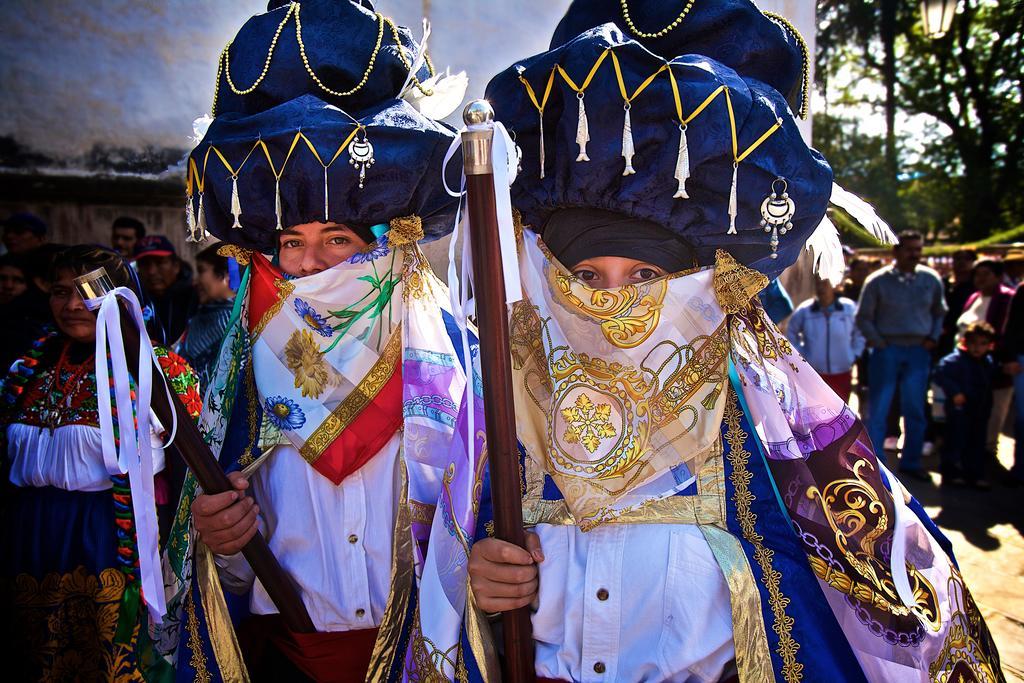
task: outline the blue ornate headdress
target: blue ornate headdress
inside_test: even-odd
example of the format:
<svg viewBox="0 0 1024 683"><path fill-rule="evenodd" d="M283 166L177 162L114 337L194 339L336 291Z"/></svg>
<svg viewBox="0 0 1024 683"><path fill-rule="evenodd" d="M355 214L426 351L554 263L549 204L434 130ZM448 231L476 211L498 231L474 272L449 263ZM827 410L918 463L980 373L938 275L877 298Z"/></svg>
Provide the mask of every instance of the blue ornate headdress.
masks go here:
<svg viewBox="0 0 1024 683"><path fill-rule="evenodd" d="M304 0L300 2L271 1L267 12L249 19L219 58L213 121L188 159L186 217L192 239L201 239L208 231L221 240L267 253L277 245L276 231L296 224L331 221L365 228L398 217L419 216L425 239L436 239L451 230L456 204L435 178L455 132L448 126L424 115L409 100L430 98L439 83L424 50L408 32L366 4L334 0Z"/></svg>
<svg viewBox="0 0 1024 683"><path fill-rule="evenodd" d="M610 23L589 30L550 51L517 63L494 78L486 89L497 115L515 135L523 153L522 170L512 190L513 202L528 223L541 233L552 212L565 207L593 207L611 210L664 225L692 247L699 265L713 265L716 249L726 249L739 261L773 278L796 259L806 240L821 222L831 193L832 173L826 161L803 141L785 98L773 87L703 54L657 56ZM726 27L718 41L733 41L736 53L731 60L741 66L743 43ZM781 40L776 50L789 53L790 45ZM765 30L778 31L778 26L766 20ZM696 8L684 21L700 16Z"/></svg>
<svg viewBox="0 0 1024 683"><path fill-rule="evenodd" d="M616 24L623 33L656 54L669 58L685 54L697 54L712 58L747 78L754 78L774 88L784 95L801 118L807 117L810 57L806 43L793 25L781 15L759 10L751 0L676 0L574 0L555 30L550 48L554 49L589 29L610 22Z"/></svg>

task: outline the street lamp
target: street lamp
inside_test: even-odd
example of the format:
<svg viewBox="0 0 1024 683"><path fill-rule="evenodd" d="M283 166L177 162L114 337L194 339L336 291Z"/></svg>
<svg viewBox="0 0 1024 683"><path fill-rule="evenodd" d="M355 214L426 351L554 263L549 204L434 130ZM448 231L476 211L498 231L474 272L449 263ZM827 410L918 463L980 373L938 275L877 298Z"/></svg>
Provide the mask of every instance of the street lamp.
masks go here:
<svg viewBox="0 0 1024 683"><path fill-rule="evenodd" d="M959 0L922 0L921 4L924 32L928 38L936 39L941 37L949 31Z"/></svg>

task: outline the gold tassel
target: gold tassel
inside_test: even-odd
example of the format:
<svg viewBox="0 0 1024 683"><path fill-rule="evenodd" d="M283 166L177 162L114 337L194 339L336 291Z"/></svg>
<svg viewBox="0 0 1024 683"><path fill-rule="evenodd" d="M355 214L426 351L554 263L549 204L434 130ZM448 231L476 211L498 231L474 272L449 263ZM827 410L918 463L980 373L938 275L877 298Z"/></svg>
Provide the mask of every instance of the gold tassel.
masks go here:
<svg viewBox="0 0 1024 683"><path fill-rule="evenodd" d="M730 226L726 234L732 235L737 234L736 223L736 219L738 210L737 187L738 161L734 163L728 209L728 213L730 217Z"/></svg>
<svg viewBox="0 0 1024 683"><path fill-rule="evenodd" d="M324 222L329 223L329 198L328 175L328 167L324 165Z"/></svg>
<svg viewBox="0 0 1024 683"><path fill-rule="evenodd" d="M388 240L388 245L394 248L416 243L424 237L421 218L415 214L409 216L393 218L389 223Z"/></svg>
<svg viewBox="0 0 1024 683"><path fill-rule="evenodd" d="M678 181L678 188L673 198L689 199L689 196L685 188L685 184L690 175L690 167L688 151L688 143L686 135L686 125L681 123L679 127L680 133L680 138L674 178Z"/></svg>
<svg viewBox="0 0 1024 683"><path fill-rule="evenodd" d="M721 386L716 386L701 402L701 404L705 409L709 411L713 409L721 391Z"/></svg>
<svg viewBox="0 0 1024 683"><path fill-rule="evenodd" d="M576 142L579 146L579 154L576 160L577 162L584 161L590 161L586 150L586 146L590 139L589 132L589 127L584 102L584 97L582 91L578 95L578 125L577 129Z"/></svg>
<svg viewBox="0 0 1024 683"><path fill-rule="evenodd" d="M232 180L231 210L234 220L232 227L236 229L241 229L240 217L242 212L241 209L237 181L237 175Z"/></svg>
<svg viewBox="0 0 1024 683"><path fill-rule="evenodd" d="M280 231L283 230L282 219L282 209L280 191L280 178L276 178L275 195L276 230Z"/></svg>
<svg viewBox="0 0 1024 683"><path fill-rule="evenodd" d="M544 130L544 125L543 112L539 110L539 147L540 169L539 175L540 179L545 179L545 153Z"/></svg>
<svg viewBox="0 0 1024 683"><path fill-rule="evenodd" d="M625 106L624 122L622 142L622 155L625 160L625 167L622 175L627 176L635 174L635 170L632 165L632 160L635 153L631 129L630 104L627 102Z"/></svg>

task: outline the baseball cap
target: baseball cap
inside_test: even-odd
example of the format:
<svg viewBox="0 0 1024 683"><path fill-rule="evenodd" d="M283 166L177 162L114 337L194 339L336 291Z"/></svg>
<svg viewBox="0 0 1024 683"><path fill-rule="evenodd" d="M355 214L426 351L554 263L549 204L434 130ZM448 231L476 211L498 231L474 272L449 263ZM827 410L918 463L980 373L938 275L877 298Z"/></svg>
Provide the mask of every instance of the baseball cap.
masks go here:
<svg viewBox="0 0 1024 683"><path fill-rule="evenodd" d="M20 212L12 215L5 220L2 225L4 230L12 230L18 232L30 232L39 237L46 236L48 229L46 223L36 215L26 212Z"/></svg>
<svg viewBox="0 0 1024 683"><path fill-rule="evenodd" d="M174 246L167 237L160 235L147 235L138 240L133 252L133 260L138 260L145 257L155 257L176 256L176 251Z"/></svg>

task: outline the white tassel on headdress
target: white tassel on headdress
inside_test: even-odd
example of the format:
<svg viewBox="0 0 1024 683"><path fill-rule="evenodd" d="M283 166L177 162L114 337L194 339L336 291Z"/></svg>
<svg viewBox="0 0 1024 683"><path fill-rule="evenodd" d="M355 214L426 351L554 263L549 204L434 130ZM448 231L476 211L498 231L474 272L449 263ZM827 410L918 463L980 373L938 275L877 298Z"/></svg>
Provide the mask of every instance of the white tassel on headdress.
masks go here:
<svg viewBox="0 0 1024 683"><path fill-rule="evenodd" d="M196 228L196 220L191 193L186 197L185 216L187 230L186 235L186 241L193 242L194 240Z"/></svg>
<svg viewBox="0 0 1024 683"><path fill-rule="evenodd" d="M826 214L821 221L804 246L811 254L815 273L837 286L842 283L845 272L845 262L839 233Z"/></svg>
<svg viewBox="0 0 1024 683"><path fill-rule="evenodd" d="M631 123L630 110L631 108L628 103L625 108L623 132L622 143L622 155L625 160L625 167L622 175L627 176L635 174L635 170L632 165L632 160L635 153L633 140L631 130Z"/></svg>
<svg viewBox="0 0 1024 683"><path fill-rule="evenodd" d="M686 135L686 125L682 123L679 127L680 133L680 139L674 177L678 182L678 189L672 198L680 198L687 199L689 196L685 188L685 184L690 175L690 167L688 151L688 143Z"/></svg>
<svg viewBox="0 0 1024 683"><path fill-rule="evenodd" d="M237 177L236 175L232 180L231 210L234 220L232 227L240 230L243 227L240 222L240 217L242 212L238 190Z"/></svg>
<svg viewBox="0 0 1024 683"><path fill-rule="evenodd" d="M849 216L872 235L876 239L885 244L896 244L898 240L888 225L875 211L869 204L855 195L847 191L837 184L833 182L830 202L847 212Z"/></svg>
<svg viewBox="0 0 1024 683"><path fill-rule="evenodd" d="M280 180L279 177L276 181L275 192L275 203L276 225L277 230L283 230L282 219L282 208L280 190Z"/></svg>
<svg viewBox="0 0 1024 683"><path fill-rule="evenodd" d="M324 222L329 223L329 197L328 174L328 167L324 165Z"/></svg>
<svg viewBox="0 0 1024 683"><path fill-rule="evenodd" d="M197 243L203 241L209 236L205 215L204 206L204 196L202 192L200 192L196 220L196 235L194 239Z"/></svg>
<svg viewBox="0 0 1024 683"><path fill-rule="evenodd" d="M579 146L579 154L576 160L577 162L584 161L590 161L586 150L586 146L590 139L589 132L589 127L582 93L578 93L578 124L576 138L576 142Z"/></svg>
<svg viewBox="0 0 1024 683"><path fill-rule="evenodd" d="M539 110L539 156L540 168L539 175L540 179L545 179L545 154L544 131L544 125L543 112Z"/></svg>
<svg viewBox="0 0 1024 683"><path fill-rule="evenodd" d="M734 163L730 193L729 199L728 212L730 219L730 226L727 232L729 235L737 234L736 223L736 219L738 211L737 188L738 163Z"/></svg>

